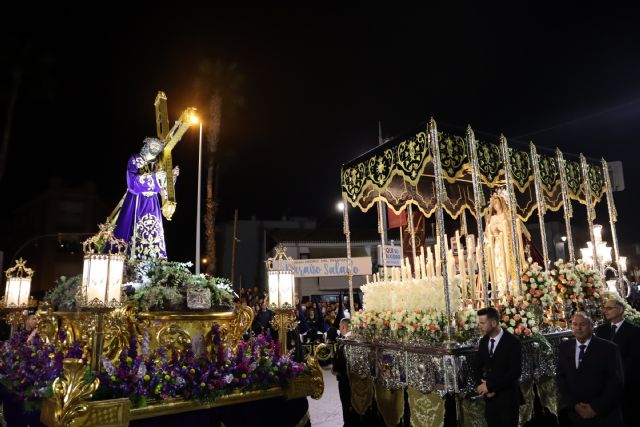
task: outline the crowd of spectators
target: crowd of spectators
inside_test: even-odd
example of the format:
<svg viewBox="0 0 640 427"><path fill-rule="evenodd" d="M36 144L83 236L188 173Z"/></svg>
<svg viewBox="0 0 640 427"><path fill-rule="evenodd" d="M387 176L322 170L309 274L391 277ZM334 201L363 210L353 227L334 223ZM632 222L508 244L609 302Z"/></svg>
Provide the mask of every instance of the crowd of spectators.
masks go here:
<svg viewBox="0 0 640 427"><path fill-rule="evenodd" d="M298 324L298 332L301 343L335 342L338 335L339 323L341 319L350 317L348 300L341 293L335 301L312 301L307 297L296 301L296 313ZM254 333L268 332L275 336L271 323L274 314L269 308L267 293L255 288L240 288L239 302L250 307L254 312L254 321L252 327ZM354 309L359 310L360 306L359 297L354 299Z"/></svg>

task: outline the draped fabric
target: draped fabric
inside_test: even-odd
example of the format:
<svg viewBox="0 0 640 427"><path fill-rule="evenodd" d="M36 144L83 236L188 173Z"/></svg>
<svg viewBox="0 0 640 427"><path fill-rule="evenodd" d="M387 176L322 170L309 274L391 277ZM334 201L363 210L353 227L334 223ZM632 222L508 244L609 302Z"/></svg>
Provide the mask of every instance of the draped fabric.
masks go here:
<svg viewBox="0 0 640 427"><path fill-rule="evenodd" d="M407 388L411 417L411 425L415 427L442 427L444 424L445 410L445 403L443 399L435 393L424 394L412 387Z"/></svg>
<svg viewBox="0 0 640 427"><path fill-rule="evenodd" d="M487 425L485 417L485 405L483 400L462 399L461 403L463 415L463 427L486 427Z"/></svg>
<svg viewBox="0 0 640 427"><path fill-rule="evenodd" d="M536 381L536 385L541 404L545 408L549 409L549 412L557 416L558 414L558 403L559 395L557 383L554 377L544 377Z"/></svg>
<svg viewBox="0 0 640 427"><path fill-rule="evenodd" d="M404 413L404 389L400 389L392 390L387 388L380 384L375 384L375 396L378 409L387 427L394 427L398 425Z"/></svg>
<svg viewBox="0 0 640 427"><path fill-rule="evenodd" d="M130 257L138 259L159 258L167 258L159 195L162 190L162 185L153 168L139 154L135 154L130 157L127 167L127 191L117 217L114 233L115 237L123 240L129 244Z"/></svg>
<svg viewBox="0 0 640 427"><path fill-rule="evenodd" d="M373 380L369 377L363 378L356 375L349 375L349 380L351 388L351 405L356 413L362 416L368 410L372 403L374 394Z"/></svg>
<svg viewBox="0 0 640 427"><path fill-rule="evenodd" d="M524 404L519 407L519 425L522 426L527 422L532 419L533 415L535 395L534 390L534 383L535 382L531 381L523 384L520 384L520 388L522 392L524 399Z"/></svg>
<svg viewBox="0 0 640 427"><path fill-rule="evenodd" d="M433 157L430 150L428 132L421 131L414 134L397 138L345 164L341 172L342 190L351 204L365 212L379 200L383 200L398 214L412 202L425 216L430 217L436 206ZM449 200L445 202L444 208L451 217L457 218L465 208L475 216L470 160L465 139L457 135L438 133L442 171ZM533 167L529 150L513 147L509 149L510 170L518 204L517 215L525 222L536 209ZM498 143L477 141L477 149L480 180L486 196L496 188L505 186L505 172ZM543 152L538 159L543 197L548 209L557 211L563 206L558 161L555 155ZM580 161L567 159L564 164L569 198L586 205ZM599 163L588 162L588 173L593 204L599 203L606 190L602 167Z"/></svg>

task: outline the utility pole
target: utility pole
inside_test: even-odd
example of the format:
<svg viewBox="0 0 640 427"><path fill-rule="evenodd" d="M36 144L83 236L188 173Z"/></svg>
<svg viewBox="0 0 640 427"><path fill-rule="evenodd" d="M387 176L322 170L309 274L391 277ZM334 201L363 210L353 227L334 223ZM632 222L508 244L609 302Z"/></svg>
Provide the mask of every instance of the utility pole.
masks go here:
<svg viewBox="0 0 640 427"><path fill-rule="evenodd" d="M239 239L237 237L238 208L234 209L234 222L233 226L232 247L231 273L231 278L232 286L235 290L235 277L236 261L237 243L239 243Z"/></svg>

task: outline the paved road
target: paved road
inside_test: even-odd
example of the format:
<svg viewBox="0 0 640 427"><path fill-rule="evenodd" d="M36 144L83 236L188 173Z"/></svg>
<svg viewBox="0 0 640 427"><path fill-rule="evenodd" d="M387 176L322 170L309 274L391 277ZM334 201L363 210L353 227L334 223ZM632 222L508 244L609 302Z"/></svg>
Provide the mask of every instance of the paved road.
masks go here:
<svg viewBox="0 0 640 427"><path fill-rule="evenodd" d="M312 427L338 427L343 425L342 418L342 410L338 390L338 384L335 376L331 374L330 367L323 369L323 374L325 385L324 393L321 399L317 400L308 398L311 423Z"/></svg>

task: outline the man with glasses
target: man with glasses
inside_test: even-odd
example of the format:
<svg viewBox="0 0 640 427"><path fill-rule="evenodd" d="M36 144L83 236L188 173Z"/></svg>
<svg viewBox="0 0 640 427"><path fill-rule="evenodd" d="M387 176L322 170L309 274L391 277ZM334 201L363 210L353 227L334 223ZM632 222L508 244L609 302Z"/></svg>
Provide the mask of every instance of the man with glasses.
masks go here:
<svg viewBox="0 0 640 427"><path fill-rule="evenodd" d="M624 426L620 409L622 396L623 378L622 367L618 347L609 341L593 336L593 325L590 317L585 312L576 312L572 318L571 326L575 339L565 341L560 344L559 351L557 373L557 379L560 392L567 407L569 420L572 426L585 426L619 427Z"/></svg>
<svg viewBox="0 0 640 427"><path fill-rule="evenodd" d="M624 377L624 394L622 398L622 408L625 425L632 426L632 420L635 415L633 409L634 402L638 402L640 398L640 393L637 391L640 386L640 370L637 366L640 361L640 328L625 320L624 315L624 305L620 300L612 298L606 301L604 308L604 316L607 322L598 327L596 331L596 336L613 342L618 345L622 361Z"/></svg>

